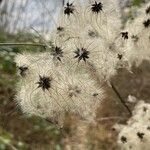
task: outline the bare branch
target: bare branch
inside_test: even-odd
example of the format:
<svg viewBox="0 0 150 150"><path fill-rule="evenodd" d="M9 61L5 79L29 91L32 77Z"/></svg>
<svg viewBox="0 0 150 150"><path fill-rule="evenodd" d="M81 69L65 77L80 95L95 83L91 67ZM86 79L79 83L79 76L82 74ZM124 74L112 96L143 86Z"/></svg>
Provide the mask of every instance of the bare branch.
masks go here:
<svg viewBox="0 0 150 150"><path fill-rule="evenodd" d="M111 86L113 90L123 105L127 110L128 111L131 116L132 114L132 113L130 109L126 103L123 99L118 91L112 82L111 81Z"/></svg>
<svg viewBox="0 0 150 150"><path fill-rule="evenodd" d="M43 44L29 43L0 43L0 46L35 46L39 47L37 46L42 47L47 47L47 45Z"/></svg>

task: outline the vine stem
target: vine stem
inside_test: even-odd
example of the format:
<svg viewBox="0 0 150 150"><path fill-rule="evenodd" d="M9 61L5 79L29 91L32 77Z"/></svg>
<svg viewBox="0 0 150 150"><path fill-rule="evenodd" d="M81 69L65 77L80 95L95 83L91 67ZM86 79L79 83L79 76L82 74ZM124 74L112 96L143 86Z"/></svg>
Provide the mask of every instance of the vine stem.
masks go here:
<svg viewBox="0 0 150 150"><path fill-rule="evenodd" d="M116 94L120 101L129 113L131 116L132 114L132 113L130 109L126 103L123 99L118 91L112 82L110 83L113 90L115 94Z"/></svg>
<svg viewBox="0 0 150 150"><path fill-rule="evenodd" d="M104 117L97 120L100 121L104 121L117 120L123 120L123 121L127 119L128 118L124 118L119 116L113 116L109 117Z"/></svg>
<svg viewBox="0 0 150 150"><path fill-rule="evenodd" d="M8 146L13 150L19 150L9 142L8 142L0 136L0 141L1 141Z"/></svg>
<svg viewBox="0 0 150 150"><path fill-rule="evenodd" d="M62 0L62 4L64 7L65 3L65 0Z"/></svg>
<svg viewBox="0 0 150 150"><path fill-rule="evenodd" d="M0 46L36 46L43 47L47 47L47 45L43 44L29 43L0 43Z"/></svg>

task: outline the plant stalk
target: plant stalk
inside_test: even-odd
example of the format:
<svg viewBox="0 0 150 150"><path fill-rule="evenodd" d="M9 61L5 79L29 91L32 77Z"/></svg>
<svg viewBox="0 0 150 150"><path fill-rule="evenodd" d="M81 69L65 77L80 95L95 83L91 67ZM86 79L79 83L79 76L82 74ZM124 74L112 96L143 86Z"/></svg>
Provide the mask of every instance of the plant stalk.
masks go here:
<svg viewBox="0 0 150 150"><path fill-rule="evenodd" d="M0 43L0 46L34 46L47 47L45 44L41 44L31 43Z"/></svg>
<svg viewBox="0 0 150 150"><path fill-rule="evenodd" d="M114 92L117 96L123 105L129 113L131 116L132 114L132 113L130 109L126 103L123 99L118 91L112 82L111 81L111 86Z"/></svg>

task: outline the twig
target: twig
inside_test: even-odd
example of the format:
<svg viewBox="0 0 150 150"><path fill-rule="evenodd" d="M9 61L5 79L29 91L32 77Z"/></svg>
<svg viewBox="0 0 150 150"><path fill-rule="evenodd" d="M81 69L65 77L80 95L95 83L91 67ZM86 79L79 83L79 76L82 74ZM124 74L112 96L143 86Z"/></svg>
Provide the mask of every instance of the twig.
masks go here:
<svg viewBox="0 0 150 150"><path fill-rule="evenodd" d="M46 47L51 48L51 47L47 42L41 35L35 28L31 27L32 30L36 32L39 36L39 38L43 41L46 46Z"/></svg>
<svg viewBox="0 0 150 150"><path fill-rule="evenodd" d="M65 3L65 0L62 0L62 4L64 7Z"/></svg>
<svg viewBox="0 0 150 150"><path fill-rule="evenodd" d="M97 120L100 121L106 121L119 119L120 120L126 120L128 118L118 117L120 116L116 116L112 117L103 117Z"/></svg>
<svg viewBox="0 0 150 150"><path fill-rule="evenodd" d="M110 83L113 90L118 97L121 102L125 108L126 108L130 115L132 115L132 113L130 109L126 103L123 99L118 91L112 82Z"/></svg>
<svg viewBox="0 0 150 150"><path fill-rule="evenodd" d="M0 46L36 46L43 47L47 47L47 45L43 44L29 43L0 43Z"/></svg>
<svg viewBox="0 0 150 150"><path fill-rule="evenodd" d="M17 148L10 143L5 141L0 135L0 140L5 144L11 148L13 150L19 150Z"/></svg>

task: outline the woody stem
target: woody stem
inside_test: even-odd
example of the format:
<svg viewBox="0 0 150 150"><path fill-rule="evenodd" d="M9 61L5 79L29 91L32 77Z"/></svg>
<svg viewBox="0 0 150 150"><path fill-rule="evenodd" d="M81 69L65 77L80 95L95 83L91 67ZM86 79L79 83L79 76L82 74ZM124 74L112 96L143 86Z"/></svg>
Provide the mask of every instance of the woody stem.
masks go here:
<svg viewBox="0 0 150 150"><path fill-rule="evenodd" d="M119 99L120 101L129 113L131 116L132 114L132 113L130 109L120 94L112 82L111 81L111 86L114 92Z"/></svg>

